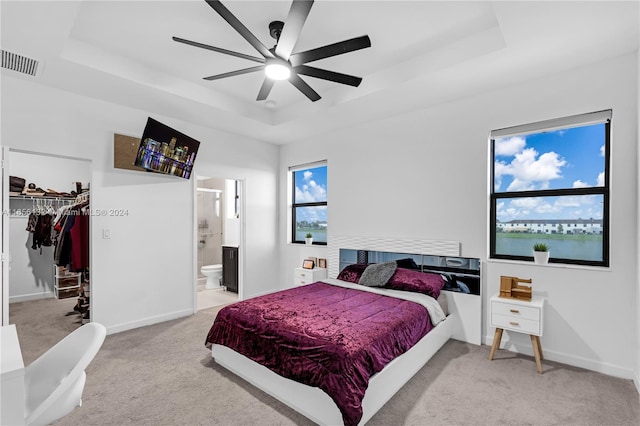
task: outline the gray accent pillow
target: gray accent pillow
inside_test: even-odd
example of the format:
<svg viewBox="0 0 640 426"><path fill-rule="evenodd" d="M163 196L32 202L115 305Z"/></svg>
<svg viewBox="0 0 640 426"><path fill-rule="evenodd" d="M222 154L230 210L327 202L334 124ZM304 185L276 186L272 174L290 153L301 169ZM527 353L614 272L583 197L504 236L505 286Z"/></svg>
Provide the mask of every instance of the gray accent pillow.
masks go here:
<svg viewBox="0 0 640 426"><path fill-rule="evenodd" d="M369 265L364 271L358 282L361 285L373 287L381 287L385 285L395 272L398 264L394 261L392 262L388 262Z"/></svg>

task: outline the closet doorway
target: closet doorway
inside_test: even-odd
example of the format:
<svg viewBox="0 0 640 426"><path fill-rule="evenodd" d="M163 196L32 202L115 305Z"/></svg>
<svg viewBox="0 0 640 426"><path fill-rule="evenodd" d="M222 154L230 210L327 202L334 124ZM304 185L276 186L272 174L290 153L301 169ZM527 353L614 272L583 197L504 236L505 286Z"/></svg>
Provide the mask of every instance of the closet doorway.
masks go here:
<svg viewBox="0 0 640 426"><path fill-rule="evenodd" d="M202 176L197 176L194 200L195 219L196 265L196 310L205 309L238 301L241 293L241 267L240 256L242 228L242 181L230 179Z"/></svg>
<svg viewBox="0 0 640 426"><path fill-rule="evenodd" d="M4 312L7 324L15 324L22 342L27 342L37 335L39 325L45 323L58 329L65 335L91 320L90 275L90 192L92 165L90 160L14 149L3 148L4 164L3 206L8 206L3 228L3 243L7 246L8 269L7 280L3 280L3 294L8 312Z"/></svg>

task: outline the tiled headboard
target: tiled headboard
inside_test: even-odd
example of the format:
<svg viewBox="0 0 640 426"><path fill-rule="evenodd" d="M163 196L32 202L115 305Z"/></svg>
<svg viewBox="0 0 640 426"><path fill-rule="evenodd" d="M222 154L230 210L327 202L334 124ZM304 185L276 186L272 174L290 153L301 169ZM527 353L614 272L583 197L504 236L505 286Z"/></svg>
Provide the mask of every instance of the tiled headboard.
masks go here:
<svg viewBox="0 0 640 426"><path fill-rule="evenodd" d="M455 241L437 240L420 240L398 239L375 237L349 236L329 236L328 245L328 276L335 279L340 271L340 249L347 249L362 250L428 254L442 256L452 256L456 257L460 255L460 242Z"/></svg>
<svg viewBox="0 0 640 426"><path fill-rule="evenodd" d="M482 344L482 310L481 283L480 258L460 258L460 243L455 241L429 240L414 240L350 236L330 236L328 243L328 256L329 278L336 278L340 270L341 261L340 256L341 248L344 253L351 251L384 252L415 254L418 256L408 256L416 259L420 258L424 263L428 258L443 257L446 264L456 269L455 265L450 265L449 261L454 262L458 260L464 262L468 260L476 277L477 291L470 294L453 291L446 292L450 314L456 323L452 338L478 345ZM374 257L384 258L385 254L370 254ZM461 275L456 272L456 276Z"/></svg>

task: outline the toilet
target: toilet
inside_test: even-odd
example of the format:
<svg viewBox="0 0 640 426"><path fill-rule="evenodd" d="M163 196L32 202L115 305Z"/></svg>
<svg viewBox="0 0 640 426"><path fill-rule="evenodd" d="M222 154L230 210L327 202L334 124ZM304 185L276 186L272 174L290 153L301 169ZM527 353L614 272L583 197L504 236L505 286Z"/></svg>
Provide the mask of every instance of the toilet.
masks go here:
<svg viewBox="0 0 640 426"><path fill-rule="evenodd" d="M206 277L205 289L212 289L221 287L222 272L222 264L215 264L213 265L206 265L202 266L201 271Z"/></svg>

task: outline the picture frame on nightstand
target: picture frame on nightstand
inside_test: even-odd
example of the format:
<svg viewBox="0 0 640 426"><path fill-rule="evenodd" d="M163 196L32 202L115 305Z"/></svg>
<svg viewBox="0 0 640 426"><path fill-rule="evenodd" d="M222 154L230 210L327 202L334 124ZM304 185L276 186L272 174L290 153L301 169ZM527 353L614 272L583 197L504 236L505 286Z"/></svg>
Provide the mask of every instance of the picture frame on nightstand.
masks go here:
<svg viewBox="0 0 640 426"><path fill-rule="evenodd" d="M323 258L319 258L318 261L318 267L321 268L327 268L327 260Z"/></svg>
<svg viewBox="0 0 640 426"><path fill-rule="evenodd" d="M304 261L303 259L303 263L302 267L305 269L314 269L315 266L315 262L313 260L309 259L305 259Z"/></svg>

